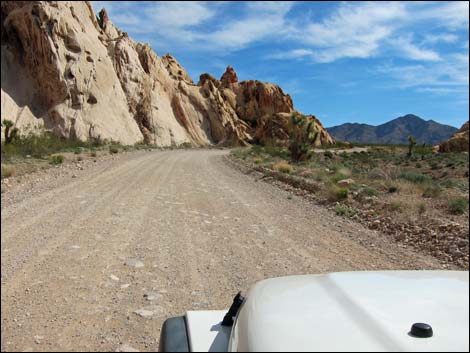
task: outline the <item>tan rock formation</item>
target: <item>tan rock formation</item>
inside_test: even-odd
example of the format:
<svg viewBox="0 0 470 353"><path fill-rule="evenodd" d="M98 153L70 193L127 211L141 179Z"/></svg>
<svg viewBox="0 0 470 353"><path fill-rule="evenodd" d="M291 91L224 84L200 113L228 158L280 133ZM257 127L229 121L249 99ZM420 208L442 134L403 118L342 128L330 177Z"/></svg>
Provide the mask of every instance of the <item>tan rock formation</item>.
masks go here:
<svg viewBox="0 0 470 353"><path fill-rule="evenodd" d="M170 74L171 77L177 80L183 80L189 84L193 84L192 80L185 70L170 54L167 54L161 58L167 70Z"/></svg>
<svg viewBox="0 0 470 353"><path fill-rule="evenodd" d="M469 152L469 122L467 121L449 140L442 143L438 146L438 152Z"/></svg>
<svg viewBox="0 0 470 353"><path fill-rule="evenodd" d="M42 125L61 136L86 140L91 138L116 140L127 145L142 141L163 146L187 143L194 145L221 144L242 145L252 141L252 134L258 135L260 141L273 133L285 138L288 131L269 131L269 120L283 126L285 115L294 111L291 97L276 85L254 81L239 82L235 70L229 66L220 81L207 74L202 74L196 86L181 65L170 54L160 57L147 45L135 42L127 34L114 26L104 9L96 17L89 2L35 2L6 1L1 3L2 117L12 119L20 129L28 125ZM264 126L263 130L257 131L256 126Z"/></svg>
<svg viewBox="0 0 470 353"><path fill-rule="evenodd" d="M2 90L15 101L19 110L28 107L36 118L44 121L45 127L64 137L87 139L91 137L113 139L130 144L142 140L142 135L128 109L125 96L121 88L106 48L98 38L100 31L90 6L84 3L68 2L18 2L1 2L2 20L2 41L1 54L3 63L4 57L14 57L14 62L20 67L24 75L30 78L26 84L31 87L26 101L21 88L15 82L16 71L9 69L4 72L2 64ZM15 115L15 111L10 111L11 116Z"/></svg>
<svg viewBox="0 0 470 353"><path fill-rule="evenodd" d="M281 144L285 144L289 141L290 117L292 113L300 113L294 110L293 103L290 95L284 93L280 87L276 85L253 80L238 82L238 78L236 73L230 65L217 83L225 99L236 112L239 118L247 122L251 128L248 130L253 137L253 142L264 144L268 143ZM325 145L334 144L334 140L324 128L319 120L311 114L306 117L314 122L314 129L320 133L316 145Z"/></svg>

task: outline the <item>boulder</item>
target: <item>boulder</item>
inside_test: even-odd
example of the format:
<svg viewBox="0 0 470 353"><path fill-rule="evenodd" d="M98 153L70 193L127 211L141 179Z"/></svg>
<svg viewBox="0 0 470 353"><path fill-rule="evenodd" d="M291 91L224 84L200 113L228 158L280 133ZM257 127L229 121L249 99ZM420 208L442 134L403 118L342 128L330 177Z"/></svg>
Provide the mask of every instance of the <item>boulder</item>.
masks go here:
<svg viewBox="0 0 470 353"><path fill-rule="evenodd" d="M467 121L450 139L440 144L437 148L438 152L469 152L469 122Z"/></svg>
<svg viewBox="0 0 470 353"><path fill-rule="evenodd" d="M352 179L342 179L344 180L339 180L337 183L338 186L341 187L348 187L354 184L356 182Z"/></svg>

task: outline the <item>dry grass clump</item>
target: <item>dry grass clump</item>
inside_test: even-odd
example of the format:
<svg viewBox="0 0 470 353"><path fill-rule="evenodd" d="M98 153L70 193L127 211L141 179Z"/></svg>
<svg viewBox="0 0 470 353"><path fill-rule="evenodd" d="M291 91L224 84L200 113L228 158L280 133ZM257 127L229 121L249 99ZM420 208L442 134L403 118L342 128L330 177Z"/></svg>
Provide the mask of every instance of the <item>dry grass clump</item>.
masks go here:
<svg viewBox="0 0 470 353"><path fill-rule="evenodd" d="M294 168L288 163L284 161L282 161L275 164L274 163L273 170L280 172L289 174L293 172Z"/></svg>
<svg viewBox="0 0 470 353"><path fill-rule="evenodd" d="M15 175L16 171L15 167L13 166L1 164L1 178L8 178L14 175Z"/></svg>

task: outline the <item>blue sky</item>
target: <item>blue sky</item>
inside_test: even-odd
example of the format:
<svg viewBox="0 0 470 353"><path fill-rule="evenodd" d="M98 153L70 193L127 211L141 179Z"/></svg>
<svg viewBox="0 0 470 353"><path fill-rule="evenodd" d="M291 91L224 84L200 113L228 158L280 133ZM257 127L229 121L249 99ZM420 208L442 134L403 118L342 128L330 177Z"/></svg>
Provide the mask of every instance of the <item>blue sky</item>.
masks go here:
<svg viewBox="0 0 470 353"><path fill-rule="evenodd" d="M459 127L469 118L469 5L468 1L446 2L243 2L137 2L92 1L96 13L105 6L111 21L137 41L149 43L159 56L169 52L178 60L196 83L200 74L207 72L217 77L221 76L227 65L233 66L240 80L256 79L277 84L287 93L291 94L296 109L316 116L328 127L348 122L361 122L376 125L408 113Z"/></svg>

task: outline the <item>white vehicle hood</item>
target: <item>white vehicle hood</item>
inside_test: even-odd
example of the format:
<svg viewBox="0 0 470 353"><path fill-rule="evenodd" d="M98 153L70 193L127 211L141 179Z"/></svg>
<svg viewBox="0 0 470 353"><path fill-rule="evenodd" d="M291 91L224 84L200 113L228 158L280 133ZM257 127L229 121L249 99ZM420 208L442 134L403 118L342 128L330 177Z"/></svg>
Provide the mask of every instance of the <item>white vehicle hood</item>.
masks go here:
<svg viewBox="0 0 470 353"><path fill-rule="evenodd" d="M229 351L469 351L469 273L464 271L386 271L382 272L346 272L323 275L296 276L271 279L260 282L253 287L240 311L233 329L229 347ZM434 336L429 338L417 338L409 334L412 324L418 322L426 323L432 326Z"/></svg>

